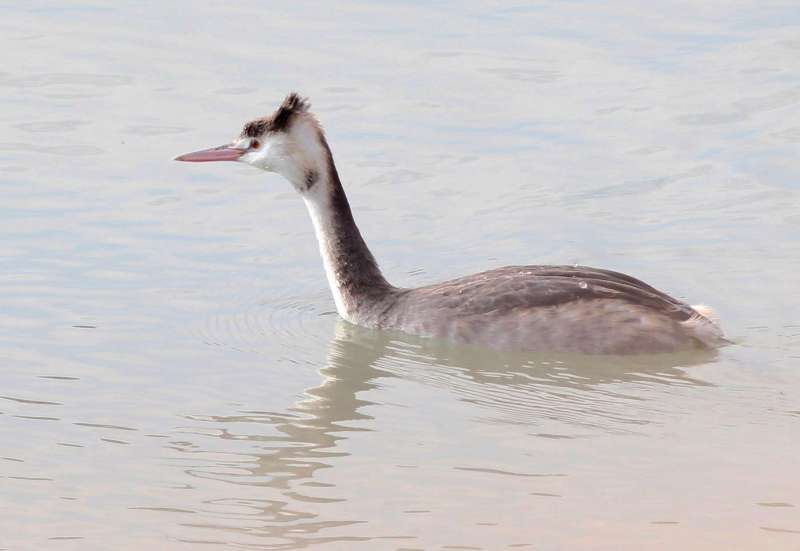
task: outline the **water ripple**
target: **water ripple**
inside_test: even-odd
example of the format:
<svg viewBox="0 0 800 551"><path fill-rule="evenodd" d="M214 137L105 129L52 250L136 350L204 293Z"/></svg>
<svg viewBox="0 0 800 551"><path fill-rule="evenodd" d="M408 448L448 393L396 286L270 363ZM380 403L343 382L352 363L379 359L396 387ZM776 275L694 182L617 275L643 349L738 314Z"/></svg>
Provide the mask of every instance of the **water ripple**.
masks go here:
<svg viewBox="0 0 800 551"><path fill-rule="evenodd" d="M190 334L210 345L241 351L256 352L274 351L278 347L286 358L299 358L328 341L323 329L334 313L320 309L318 305L320 301L310 297L287 296L274 296L267 299L252 299L242 304L240 310L212 317L189 329Z"/></svg>

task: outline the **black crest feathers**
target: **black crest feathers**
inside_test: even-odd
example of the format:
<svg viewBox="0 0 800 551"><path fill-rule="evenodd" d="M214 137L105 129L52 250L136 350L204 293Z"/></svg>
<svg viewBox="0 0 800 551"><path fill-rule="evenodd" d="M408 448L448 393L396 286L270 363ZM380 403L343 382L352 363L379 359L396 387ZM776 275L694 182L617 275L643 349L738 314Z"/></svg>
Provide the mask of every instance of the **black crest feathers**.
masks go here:
<svg viewBox="0 0 800 551"><path fill-rule="evenodd" d="M266 132L277 132L285 130L289 125L294 116L299 113L304 113L308 111L310 104L307 99L301 97L298 93L291 92L284 100L272 116L254 120L246 124L242 132L242 136L252 137L256 137L260 136Z"/></svg>

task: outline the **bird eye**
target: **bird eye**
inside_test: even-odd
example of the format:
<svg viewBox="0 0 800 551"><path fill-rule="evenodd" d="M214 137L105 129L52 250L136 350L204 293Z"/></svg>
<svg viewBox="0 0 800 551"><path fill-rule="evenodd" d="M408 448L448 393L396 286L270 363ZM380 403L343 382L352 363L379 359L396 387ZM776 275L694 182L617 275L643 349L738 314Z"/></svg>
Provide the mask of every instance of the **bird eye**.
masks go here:
<svg viewBox="0 0 800 551"><path fill-rule="evenodd" d="M254 139L255 140L252 140L250 145L251 149L256 149L260 147L260 143L259 141Z"/></svg>

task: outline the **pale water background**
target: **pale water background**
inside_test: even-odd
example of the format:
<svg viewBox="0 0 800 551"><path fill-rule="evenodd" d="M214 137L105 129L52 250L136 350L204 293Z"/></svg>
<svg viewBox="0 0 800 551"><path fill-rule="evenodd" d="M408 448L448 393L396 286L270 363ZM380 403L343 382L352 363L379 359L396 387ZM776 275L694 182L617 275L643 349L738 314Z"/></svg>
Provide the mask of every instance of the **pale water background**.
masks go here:
<svg viewBox="0 0 800 551"><path fill-rule="evenodd" d="M800 549L800 11L797 2L661 2L433 3L151 2L6 2L0 5L0 413L0 550L201 549L485 550ZM234 164L188 165L171 161L179 153L224 143L249 119L269 112L293 88L309 96L322 119L362 231L392 282L411 286L512 263L580 263L626 271L691 302L711 303L738 344L711 356L682 356L650 361L499 355L354 328L336 319L304 205L279 177Z"/></svg>

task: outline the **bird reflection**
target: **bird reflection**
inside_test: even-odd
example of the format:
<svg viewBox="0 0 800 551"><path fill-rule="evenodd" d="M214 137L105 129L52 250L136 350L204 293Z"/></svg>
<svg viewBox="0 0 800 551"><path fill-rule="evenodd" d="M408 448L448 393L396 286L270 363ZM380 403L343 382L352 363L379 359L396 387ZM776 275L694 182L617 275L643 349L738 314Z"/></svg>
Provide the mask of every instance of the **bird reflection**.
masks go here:
<svg viewBox="0 0 800 551"><path fill-rule="evenodd" d="M327 515L324 521L314 510L325 504L344 501L336 496L320 496L336 490L331 483L319 482L320 472L349 454L336 447L350 433L371 430L363 427L373 418L362 410L373 403L359 397L360 393L376 388L375 379L394 375L374 367L384 352L383 343L363 332L353 333L353 327L340 321L328 349L326 365L319 370L322 380L318 385L305 391L302 398L284 412L243 411L231 416L193 416L192 419L215 423L219 428L213 434L222 439L238 441L245 440L249 445L243 461L227 461L196 467L186 471L190 476L219 480L238 485L272 488L271 498L229 498L212 500L205 503L209 513L258 521L247 528L236 528L216 522L183 523L187 527L238 531L259 538L259 545L269 549L294 549L313 544L324 544L361 539L318 535L323 530L355 524L359 521L333 519L335 514ZM242 423L254 423L254 434L241 434ZM264 435L260 425L271 425L273 434ZM237 432L224 426L235 423ZM251 453L256 446L258 453Z"/></svg>
<svg viewBox="0 0 800 551"><path fill-rule="evenodd" d="M702 387L710 384L690 376L685 368L713 360L716 352L710 351L645 357L604 357L509 354L361 328L339 320L328 349L326 365L320 369L321 383L305 391L303 397L284 412L242 411L230 416L196 417L192 419L213 422L217 428L212 435L231 441L232 460L217 461L187 470L187 474L234 484L272 489L249 497L218 499L204 503L209 513L254 521L236 528L214 522L190 523L183 526L236 530L257 538L261 545L270 540L266 548L282 549L338 541L334 536L322 536L323 530L354 524L355 520L337 519L337 508L325 505L343 501L334 485L323 480L335 480L335 476L322 472L344 462L350 454L340 444L360 431L387 430L371 415L380 415L379 380L398 377L415 380L441 389L444 397L453 396L482 410L487 421L525 424L535 428L527 435L536 435L536 426L544 421L572 431L594 428L609 431L629 430L658 416L660 408L643 398L642 388ZM369 391L374 403L362 396Z"/></svg>

